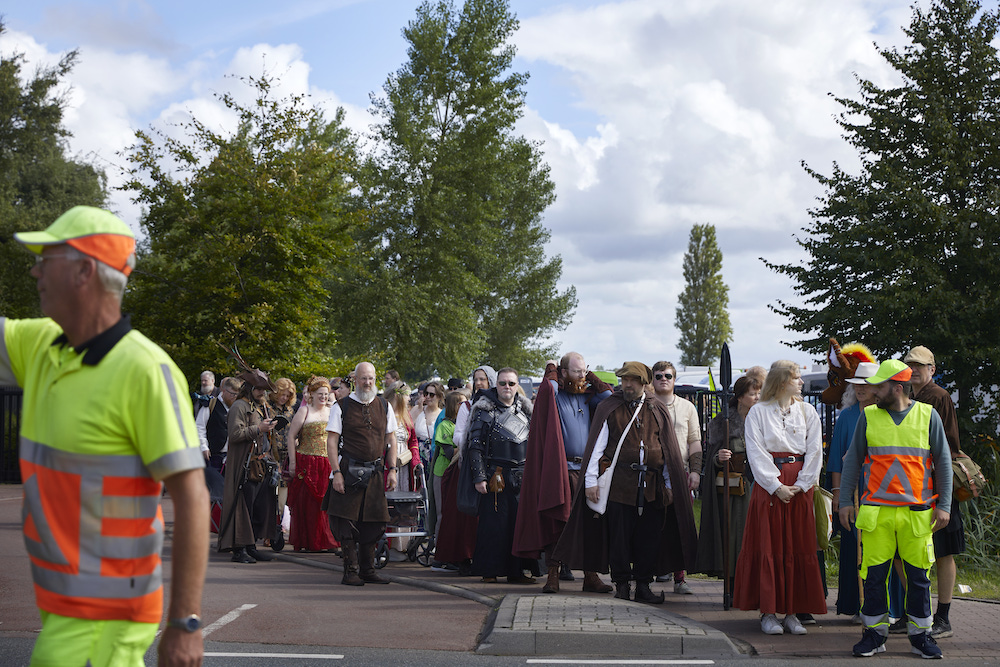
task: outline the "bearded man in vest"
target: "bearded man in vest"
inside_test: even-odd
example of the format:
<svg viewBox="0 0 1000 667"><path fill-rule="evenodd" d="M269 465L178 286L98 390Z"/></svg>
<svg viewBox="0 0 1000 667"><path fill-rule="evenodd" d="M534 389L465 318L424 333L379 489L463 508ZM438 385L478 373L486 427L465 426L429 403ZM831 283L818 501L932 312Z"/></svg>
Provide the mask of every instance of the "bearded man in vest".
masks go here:
<svg viewBox="0 0 1000 667"><path fill-rule="evenodd" d="M860 614L865 625L862 640L852 648L854 656L865 657L884 652L888 629L888 606L886 581L897 553L902 561L907 579L906 610L911 651L924 658L942 658L942 652L930 634L933 620L931 612L929 570L934 561L932 533L948 525L952 491L951 455L941 418L931 406L910 399L911 369L900 360L887 360L881 364L877 373L865 381L876 387L875 404L865 408L857 424L851 445L845 457L841 479L840 521L847 531L855 523L863 548L861 576L864 581L864 601ZM856 517L851 498L863 474L864 481L859 490L860 505Z"/></svg>
<svg viewBox="0 0 1000 667"><path fill-rule="evenodd" d="M343 585L362 586L366 583L387 585L390 581L378 575L373 567L376 543L384 531L389 516L383 478L391 492L397 487L398 470L396 460L395 432L397 424L391 405L375 391L375 367L369 362L360 362L354 371L356 388L350 395L337 401L331 409L327 427L327 446L331 469L331 482L322 508L328 512L331 531L340 544L344 561ZM388 469L387 479L382 473Z"/></svg>
<svg viewBox="0 0 1000 667"><path fill-rule="evenodd" d="M31 665L143 666L143 656L154 639L164 610L160 551L165 534L160 495L165 484L174 505L171 591L168 622L158 647L159 665L199 665L203 654L200 609L208 552L209 502L193 411L184 376L163 350L133 329L121 312L121 297L134 263L135 238L129 226L108 211L81 205L63 214L44 231L16 233L14 238L37 256L31 273L36 279L44 319L0 319L0 384L17 384L24 389L19 450L24 493L24 536L43 625L32 652Z"/></svg>

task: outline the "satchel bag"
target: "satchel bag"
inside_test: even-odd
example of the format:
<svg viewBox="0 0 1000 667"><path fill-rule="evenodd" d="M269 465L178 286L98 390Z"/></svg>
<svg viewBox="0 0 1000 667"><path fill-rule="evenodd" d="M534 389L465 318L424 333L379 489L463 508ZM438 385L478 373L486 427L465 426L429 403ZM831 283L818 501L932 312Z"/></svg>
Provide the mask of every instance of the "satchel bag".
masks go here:
<svg viewBox="0 0 1000 667"><path fill-rule="evenodd" d="M987 481L979 465L974 462L969 456L960 450L958 455L952 457L953 481L953 497L959 501L963 502L979 496Z"/></svg>
<svg viewBox="0 0 1000 667"><path fill-rule="evenodd" d="M586 500L587 505L598 514L602 515L605 513L610 493L611 482L620 452L621 448L628 433L639 412L643 406L645 398L645 394L643 394L635 411L632 417L623 431L610 465L597 477L598 498L598 502L592 502L588 497Z"/></svg>
<svg viewBox="0 0 1000 667"><path fill-rule="evenodd" d="M724 479L724 471L718 471L716 477L715 483L716 491L721 494L725 489L728 486L728 492L730 496L741 496L745 495L745 487L742 474L741 472L729 471L728 485Z"/></svg>
<svg viewBox="0 0 1000 667"><path fill-rule="evenodd" d="M826 549L832 535L832 530L833 510L832 506L833 494L829 491L821 487L817 484L813 489L814 493L813 498L818 548L821 549Z"/></svg>
<svg viewBox="0 0 1000 667"><path fill-rule="evenodd" d="M412 452L408 447L404 445L398 449L397 456L397 466L403 466L409 464L412 459Z"/></svg>
<svg viewBox="0 0 1000 667"><path fill-rule="evenodd" d="M377 463L366 463L357 461L343 454L341 469L344 479L345 488L362 488L367 486L371 477L374 473L376 469Z"/></svg>
<svg viewBox="0 0 1000 667"><path fill-rule="evenodd" d="M250 459L248 469L247 480L251 482L258 483L264 480L265 476L265 466L261 454Z"/></svg>
<svg viewBox="0 0 1000 667"><path fill-rule="evenodd" d="M278 487L280 484L282 479L282 475L279 464L271 458L264 458L263 463L265 470L264 475L264 479L268 486L274 488Z"/></svg>

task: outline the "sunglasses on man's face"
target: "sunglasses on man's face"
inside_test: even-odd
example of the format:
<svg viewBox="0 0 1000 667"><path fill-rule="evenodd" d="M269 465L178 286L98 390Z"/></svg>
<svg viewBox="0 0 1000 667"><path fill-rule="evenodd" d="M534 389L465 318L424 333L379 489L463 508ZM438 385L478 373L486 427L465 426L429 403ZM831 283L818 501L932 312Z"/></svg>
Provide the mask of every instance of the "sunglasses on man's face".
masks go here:
<svg viewBox="0 0 1000 667"><path fill-rule="evenodd" d="M653 377L657 380L670 380L674 378L673 374L667 373L655 373Z"/></svg>
<svg viewBox="0 0 1000 667"><path fill-rule="evenodd" d="M499 381L501 382L497 382L498 386L506 386L513 387L519 384L515 381Z"/></svg>
<svg viewBox="0 0 1000 667"><path fill-rule="evenodd" d="M336 391L341 389L341 385L336 385L338 386L333 386L332 389L334 391Z"/></svg>

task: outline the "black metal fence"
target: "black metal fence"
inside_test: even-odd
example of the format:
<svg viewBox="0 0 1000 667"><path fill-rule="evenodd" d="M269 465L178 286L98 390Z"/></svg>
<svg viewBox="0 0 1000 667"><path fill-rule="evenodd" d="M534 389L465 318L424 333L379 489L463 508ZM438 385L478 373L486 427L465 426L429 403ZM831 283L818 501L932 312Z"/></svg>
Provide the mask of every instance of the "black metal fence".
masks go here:
<svg viewBox="0 0 1000 667"><path fill-rule="evenodd" d="M2 386L0 390L0 483L21 483L18 459L18 439L20 431L22 392L19 387Z"/></svg>

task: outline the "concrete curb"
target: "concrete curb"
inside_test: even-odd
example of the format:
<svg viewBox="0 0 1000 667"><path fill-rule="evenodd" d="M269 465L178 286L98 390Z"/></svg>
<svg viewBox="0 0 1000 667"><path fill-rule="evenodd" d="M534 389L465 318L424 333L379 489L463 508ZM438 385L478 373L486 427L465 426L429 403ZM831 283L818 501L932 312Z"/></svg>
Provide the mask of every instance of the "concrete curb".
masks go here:
<svg viewBox="0 0 1000 667"><path fill-rule="evenodd" d="M402 576L388 574L380 571L380 576L394 583L459 597L479 603L492 608L499 604L499 600L495 598L449 584ZM281 553L275 552L275 559L305 566L337 572L343 572L342 566Z"/></svg>
<svg viewBox="0 0 1000 667"><path fill-rule="evenodd" d="M734 657L742 654L725 634L709 626L653 606L618 600L599 600L561 596L509 595L504 599L496 613L493 626L475 652L490 655L637 655L719 657Z"/></svg>

